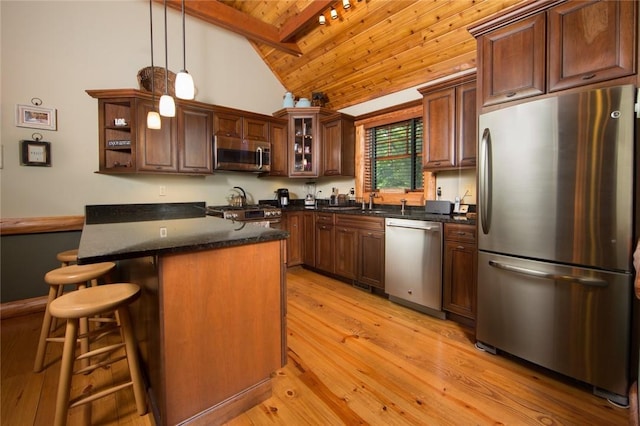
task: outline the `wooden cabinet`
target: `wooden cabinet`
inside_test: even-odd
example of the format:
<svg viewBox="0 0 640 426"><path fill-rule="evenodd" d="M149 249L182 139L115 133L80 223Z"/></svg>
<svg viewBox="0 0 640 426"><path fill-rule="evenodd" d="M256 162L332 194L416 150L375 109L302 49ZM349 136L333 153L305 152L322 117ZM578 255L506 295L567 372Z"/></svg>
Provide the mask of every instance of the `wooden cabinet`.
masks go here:
<svg viewBox="0 0 640 426"><path fill-rule="evenodd" d="M303 211L303 237L302 235L303 242L303 263L311 267L315 267L315 215L314 211Z"/></svg>
<svg viewBox="0 0 640 426"><path fill-rule="evenodd" d="M213 117L211 110L207 109L198 108L191 106L180 106L177 110L177 130L178 152L178 171L201 174L207 174L212 173L213 167L212 129Z"/></svg>
<svg viewBox="0 0 640 426"><path fill-rule="evenodd" d="M636 53L638 1L567 1L559 4L555 2L534 2L479 23L468 30L477 38L478 78L481 99L479 103L484 107L500 103L633 75L636 73Z"/></svg>
<svg viewBox="0 0 640 426"><path fill-rule="evenodd" d="M468 76L418 90L423 94L423 169L428 170L443 170L457 168L476 167L476 138L477 134L476 115L476 88L474 76Z"/></svg>
<svg viewBox="0 0 640 426"><path fill-rule="evenodd" d="M306 178L324 176L355 176L355 130L353 117L338 113L319 107L307 107L305 108L286 108L276 112L274 116L278 118L286 118L289 124L288 129L288 148L285 159L288 163L288 177L301 177ZM283 161L275 158L274 162Z"/></svg>
<svg viewBox="0 0 640 426"><path fill-rule="evenodd" d="M334 253L335 243L334 214L330 213L321 213L317 212L315 216L315 267L321 270L332 274L335 273Z"/></svg>
<svg viewBox="0 0 640 426"><path fill-rule="evenodd" d="M218 135L230 137L242 138L243 126L243 122L242 115L231 112L216 110L214 116L214 122L215 134Z"/></svg>
<svg viewBox="0 0 640 426"><path fill-rule="evenodd" d="M322 129L322 176L355 176L355 131L354 118L344 114L334 114L323 119L321 123Z"/></svg>
<svg viewBox="0 0 640 426"><path fill-rule="evenodd" d="M98 99L99 125L99 172L104 173L168 173L206 175L213 173L212 141L213 127L212 108L208 105L193 101L176 101L176 118L161 117L161 129L148 129L146 125L147 113L153 109L151 94L132 89L114 89L112 90L86 90L89 95ZM123 126L115 126L114 118L124 118L127 124Z"/></svg>
<svg viewBox="0 0 640 426"><path fill-rule="evenodd" d="M637 27L637 1L618 1L578 2L572 1L554 7L548 10L549 52L548 76L549 92L596 82L603 81L634 74L634 49Z"/></svg>
<svg viewBox="0 0 640 426"><path fill-rule="evenodd" d="M342 277L384 290L384 218L354 215L347 215L335 214L335 273Z"/></svg>
<svg viewBox="0 0 640 426"><path fill-rule="evenodd" d="M476 226L471 225L444 223L444 242L445 246L443 280L443 307L447 311L475 321L476 313L477 262Z"/></svg>
<svg viewBox="0 0 640 426"><path fill-rule="evenodd" d="M271 176L277 176L284 177L288 176L288 127L288 122L285 120L275 120L270 123L270 126L271 158L270 156L271 168L269 174Z"/></svg>
<svg viewBox="0 0 640 426"><path fill-rule="evenodd" d="M484 106L502 102L524 98L545 93L545 29L545 13L539 13L510 25L491 32L479 38L477 43L478 49L478 58L482 65L478 67L478 77L482 87L482 102Z"/></svg>
<svg viewBox="0 0 640 426"><path fill-rule="evenodd" d="M284 212L283 220L285 223L283 228L289 232L289 237L287 240L287 253L286 258L288 267L299 265L303 263L303 251L304 245L303 241L304 235L303 211L293 211L291 212Z"/></svg>

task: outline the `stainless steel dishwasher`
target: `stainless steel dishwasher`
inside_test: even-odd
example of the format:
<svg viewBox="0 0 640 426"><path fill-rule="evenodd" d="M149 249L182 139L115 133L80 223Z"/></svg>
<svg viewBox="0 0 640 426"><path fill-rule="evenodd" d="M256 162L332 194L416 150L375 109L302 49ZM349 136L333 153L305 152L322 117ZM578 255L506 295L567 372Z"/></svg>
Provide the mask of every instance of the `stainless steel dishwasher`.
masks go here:
<svg viewBox="0 0 640 426"><path fill-rule="evenodd" d="M390 300L397 303L442 319L446 318L442 309L442 270L443 230L442 223L416 220L387 218L385 222L385 288Z"/></svg>

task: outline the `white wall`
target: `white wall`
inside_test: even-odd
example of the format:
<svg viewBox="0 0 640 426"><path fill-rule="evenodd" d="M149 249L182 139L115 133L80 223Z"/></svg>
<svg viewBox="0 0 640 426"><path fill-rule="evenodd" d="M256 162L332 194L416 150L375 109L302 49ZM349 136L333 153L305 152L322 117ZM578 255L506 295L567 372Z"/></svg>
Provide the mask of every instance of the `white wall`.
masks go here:
<svg viewBox="0 0 640 426"><path fill-rule="evenodd" d="M0 174L2 218L71 215L82 215L86 204L143 203L150 202L204 201L210 204L225 204L233 186L242 186L253 200L273 198L275 189L288 186L294 196L304 197L303 181L284 179L262 179L253 174L227 172L206 177L161 176L112 176L93 173L98 169L98 127L97 101L86 94L85 89L138 88L137 71L150 64L149 6L146 0L111 1L13 1L1 0L0 4L1 38L0 73L1 120L0 139L3 155ZM232 33L187 17L187 68L194 78L197 88L196 100L270 115L281 108L285 90L245 38ZM16 104L29 104L34 97L41 98L43 106L57 109L57 132L15 126ZM28 167L19 165L19 140L30 140L36 131L52 146L52 167ZM177 73L182 67L181 17L178 11L168 10L169 69ZM164 66L163 5L154 4L154 65ZM328 188L337 185L346 192L353 185L352 179L322 182ZM166 186L167 196L159 196L159 186Z"/></svg>

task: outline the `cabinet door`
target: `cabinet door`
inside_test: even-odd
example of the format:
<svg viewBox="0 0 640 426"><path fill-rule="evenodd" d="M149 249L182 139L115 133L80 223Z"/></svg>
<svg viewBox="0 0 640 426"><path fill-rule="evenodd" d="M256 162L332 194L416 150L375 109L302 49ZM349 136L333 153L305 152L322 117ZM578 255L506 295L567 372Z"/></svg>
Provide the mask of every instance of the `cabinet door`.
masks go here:
<svg viewBox="0 0 640 426"><path fill-rule="evenodd" d="M545 92L545 13L542 12L520 21L500 28L479 37L478 42L479 78L482 88L482 102L484 106L541 94Z"/></svg>
<svg viewBox="0 0 640 426"><path fill-rule="evenodd" d="M289 267L301 264L303 259L303 212L290 212L286 214L287 220L286 228L290 235L288 239L287 250L287 264Z"/></svg>
<svg viewBox="0 0 640 426"><path fill-rule="evenodd" d="M552 8L548 11L549 35L549 92L630 75L634 73L634 44L637 28L636 20L638 3L634 1L603 1L599 2L568 2Z"/></svg>
<svg viewBox="0 0 640 426"><path fill-rule="evenodd" d="M359 248L358 271L358 281L384 290L385 238L384 232L365 230L360 230L358 244Z"/></svg>
<svg viewBox="0 0 640 426"><path fill-rule="evenodd" d="M214 114L214 124L215 134L218 135L241 138L243 129L242 116L230 113L224 112L220 112L216 111Z"/></svg>
<svg viewBox="0 0 640 426"><path fill-rule="evenodd" d="M340 226L336 226L335 233L335 273L345 278L355 280L357 279L357 264L358 242L358 234L357 229Z"/></svg>
<svg viewBox="0 0 640 426"><path fill-rule="evenodd" d="M477 116L476 112L477 108L476 99L476 82L474 81L462 85L456 88L457 134L457 146L456 153L457 165L461 167L472 167L476 165L477 123Z"/></svg>
<svg viewBox="0 0 640 426"><path fill-rule="evenodd" d="M317 115L310 115L308 116L293 116L290 120L289 139L290 137L289 153L288 157L290 162L289 173L290 176L306 177L318 177L319 135L319 131L316 127L318 123Z"/></svg>
<svg viewBox="0 0 640 426"><path fill-rule="evenodd" d="M243 122L243 139L265 141L269 141L269 121L248 117L244 117Z"/></svg>
<svg viewBox="0 0 640 426"><path fill-rule="evenodd" d="M147 114L153 107L151 102L140 102L138 108L137 157L137 171L162 172L178 172L178 161L177 144L174 143L176 135L176 118L161 117L161 129L155 130L146 128L146 118Z"/></svg>
<svg viewBox="0 0 640 426"><path fill-rule="evenodd" d="M315 267L326 272L334 273L334 226L330 224L318 223L316 225L315 242L315 253L316 257L315 262Z"/></svg>
<svg viewBox="0 0 640 426"><path fill-rule="evenodd" d="M274 121L270 123L271 165L269 175L272 176L288 176L287 162L288 146L287 130L288 124L286 121Z"/></svg>
<svg viewBox="0 0 640 426"><path fill-rule="evenodd" d="M341 144L342 124L340 119L336 119L322 124L322 148L323 156L322 167L324 176L337 176L341 175Z"/></svg>
<svg viewBox="0 0 640 426"><path fill-rule="evenodd" d="M303 263L308 266L315 267L315 226L314 211L307 211L303 213Z"/></svg>
<svg viewBox="0 0 640 426"><path fill-rule="evenodd" d="M423 165L424 169L430 169L449 168L455 166L455 99L455 88L451 88L425 95L423 98L423 130L424 134Z"/></svg>
<svg viewBox="0 0 640 426"><path fill-rule="evenodd" d="M468 243L464 243L456 241L445 241L445 257L443 279L443 306L445 310L455 313L473 320L475 320L476 312L476 289L477 259L476 246Z"/></svg>
<svg viewBox="0 0 640 426"><path fill-rule="evenodd" d="M201 174L213 173L212 136L212 115L211 111L193 107L182 106L178 106L177 112L178 140L179 168L179 172L191 172Z"/></svg>

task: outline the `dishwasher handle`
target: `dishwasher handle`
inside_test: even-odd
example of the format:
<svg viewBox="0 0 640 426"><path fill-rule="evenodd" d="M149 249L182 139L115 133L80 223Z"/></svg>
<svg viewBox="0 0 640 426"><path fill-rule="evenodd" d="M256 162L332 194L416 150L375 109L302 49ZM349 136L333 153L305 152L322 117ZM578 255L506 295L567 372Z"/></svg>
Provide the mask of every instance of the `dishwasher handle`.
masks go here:
<svg viewBox="0 0 640 426"><path fill-rule="evenodd" d="M404 223L404 221L389 221L386 225L387 227L391 227L404 228L421 230L428 231L434 231L439 232L440 228L439 224L434 225L430 224L420 225Z"/></svg>

